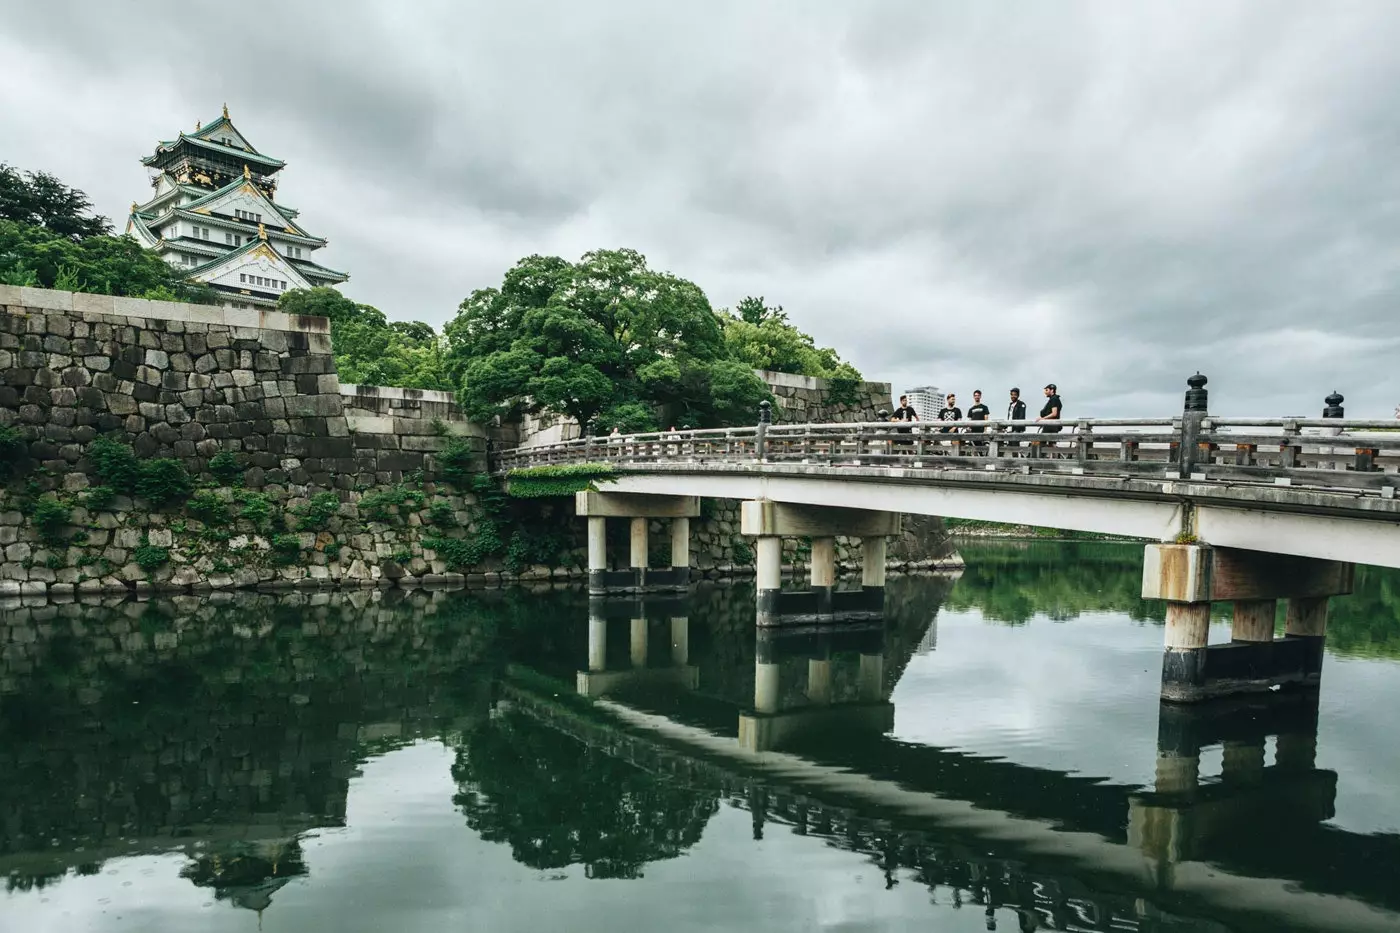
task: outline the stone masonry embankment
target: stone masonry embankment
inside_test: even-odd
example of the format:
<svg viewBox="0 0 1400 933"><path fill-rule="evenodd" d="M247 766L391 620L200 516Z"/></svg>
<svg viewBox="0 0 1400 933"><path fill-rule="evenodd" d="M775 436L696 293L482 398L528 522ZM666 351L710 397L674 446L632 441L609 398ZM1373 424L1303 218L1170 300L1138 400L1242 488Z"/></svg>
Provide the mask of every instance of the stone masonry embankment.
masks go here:
<svg viewBox="0 0 1400 933"><path fill-rule="evenodd" d="M0 596L285 585L493 584L514 579L577 578L586 571L583 529L561 504L543 507L573 542L556 566L506 566L494 557L460 574L432 544L478 534L481 506L461 475L486 469L486 433L463 416L448 392L339 384L326 319L0 285ZM129 446L140 464L174 461L193 482L191 505L159 505L130 490L112 489L95 468L88 449L99 436ZM693 527L692 565L704 575L743 574L752 564L747 545L737 533L737 504L717 501ZM778 415L864 421L888 401L888 384L865 384L863 398L821 405L821 387L802 377L765 374L779 401ZM940 524L936 521L890 553L894 565L925 566L952 554ZM443 453L455 451L458 483L443 483ZM858 542L842 542L842 563L858 563ZM801 544L790 542L790 561L804 563ZM47 508L50 522L41 528L35 512Z"/></svg>

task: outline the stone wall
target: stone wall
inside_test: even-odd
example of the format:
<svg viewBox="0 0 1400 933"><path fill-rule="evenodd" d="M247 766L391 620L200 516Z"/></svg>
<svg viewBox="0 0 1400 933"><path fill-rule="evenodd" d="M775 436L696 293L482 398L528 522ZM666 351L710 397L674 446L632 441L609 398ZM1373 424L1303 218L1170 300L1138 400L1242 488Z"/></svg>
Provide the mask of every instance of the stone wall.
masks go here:
<svg viewBox="0 0 1400 933"><path fill-rule="evenodd" d="M807 423L838 423L871 422L879 420L879 412L893 410L891 385L887 383L862 382L848 388L835 384L830 380L791 374L759 370L755 373L767 384L775 399L773 417L776 422Z"/></svg>
<svg viewBox="0 0 1400 933"><path fill-rule="evenodd" d="M452 442L468 453L466 468L485 469L485 432L458 414L449 394L339 385L326 319L0 285L0 428L19 437L0 451L0 470L23 477L0 492L0 593L116 590L149 586L246 586L269 583L364 583L447 572L447 564L423 545L432 537L464 537L472 532L474 499L440 485L437 455ZM166 459L178 462L203 495L223 501L224 522L107 491L87 452L98 436L128 444L142 463ZM41 533L27 515L41 500L71 508L71 520L55 534ZM311 531L295 518L318 493L333 493L338 507ZM215 476L210 465L221 454L238 476ZM362 515L365 496L379 504Z"/></svg>
<svg viewBox="0 0 1400 933"><path fill-rule="evenodd" d="M450 396L434 405L406 397L407 391L354 386L349 409L359 422L354 438L332 356L328 321L320 318L0 285L0 426L16 426L27 443L29 457L48 471L66 475L89 473L84 446L100 434L128 442L141 458L177 458L191 474L211 480L207 462L218 453L231 452L248 471L244 483L251 488L289 483L348 489L399 481L407 472L434 472L430 454L445 445L425 421L449 419ZM478 438L484 453L484 433L459 417L450 419L455 432Z"/></svg>

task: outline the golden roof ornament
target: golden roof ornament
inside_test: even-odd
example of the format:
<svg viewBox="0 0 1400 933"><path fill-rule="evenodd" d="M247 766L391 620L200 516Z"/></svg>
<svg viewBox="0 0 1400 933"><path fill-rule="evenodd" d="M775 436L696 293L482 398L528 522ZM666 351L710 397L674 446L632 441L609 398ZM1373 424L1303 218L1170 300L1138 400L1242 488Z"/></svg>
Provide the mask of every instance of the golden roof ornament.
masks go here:
<svg viewBox="0 0 1400 933"><path fill-rule="evenodd" d="M266 241L268 239L265 227L263 223L258 223L258 235L261 240Z"/></svg>
<svg viewBox="0 0 1400 933"><path fill-rule="evenodd" d="M250 180L251 176L250 170L247 164L243 164L243 176L246 180Z"/></svg>
<svg viewBox="0 0 1400 933"><path fill-rule="evenodd" d="M196 122L196 132L200 131L202 127L202 123L199 119Z"/></svg>
<svg viewBox="0 0 1400 933"><path fill-rule="evenodd" d="M135 200L131 204L131 211L134 215L138 210L138 204Z"/></svg>
<svg viewBox="0 0 1400 933"><path fill-rule="evenodd" d="M229 112L228 107L226 101L222 108L222 115L225 120L229 119Z"/></svg>

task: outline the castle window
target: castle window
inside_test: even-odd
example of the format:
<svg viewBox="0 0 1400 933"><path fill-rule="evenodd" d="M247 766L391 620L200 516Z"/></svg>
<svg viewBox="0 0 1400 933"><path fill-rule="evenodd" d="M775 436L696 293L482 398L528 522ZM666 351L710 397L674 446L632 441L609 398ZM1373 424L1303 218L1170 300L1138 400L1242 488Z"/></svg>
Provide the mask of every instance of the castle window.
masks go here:
<svg viewBox="0 0 1400 933"><path fill-rule="evenodd" d="M246 274L240 274L239 278L241 284L246 284L247 277Z"/></svg>

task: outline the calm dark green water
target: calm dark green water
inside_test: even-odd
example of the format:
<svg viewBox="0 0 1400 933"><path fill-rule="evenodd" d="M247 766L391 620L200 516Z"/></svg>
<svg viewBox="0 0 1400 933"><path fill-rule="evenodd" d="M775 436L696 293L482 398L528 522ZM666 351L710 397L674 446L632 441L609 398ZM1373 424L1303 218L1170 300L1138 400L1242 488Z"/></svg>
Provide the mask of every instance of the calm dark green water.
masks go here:
<svg viewBox="0 0 1400 933"><path fill-rule="evenodd" d="M704 588L687 602L593 612L579 593L257 595L135 603L0 605L0 931L870 930L1400 930L1400 660L1400 576L1363 570L1357 595L1335 602L1321 695L1178 713L1159 707L1160 608L1138 600L1140 549L1107 545L970 546L962 577L892 580L889 617L880 628L757 638L749 587ZM1179 760L1159 759L1159 729L1202 739L1198 786L1183 784Z"/></svg>

